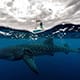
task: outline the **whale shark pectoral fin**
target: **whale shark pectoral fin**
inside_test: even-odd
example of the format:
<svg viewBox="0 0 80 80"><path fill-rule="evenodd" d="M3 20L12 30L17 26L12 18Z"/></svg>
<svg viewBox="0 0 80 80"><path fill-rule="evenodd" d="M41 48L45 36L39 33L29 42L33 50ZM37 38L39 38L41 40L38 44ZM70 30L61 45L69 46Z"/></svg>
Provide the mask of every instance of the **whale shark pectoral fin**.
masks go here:
<svg viewBox="0 0 80 80"><path fill-rule="evenodd" d="M35 62L31 57L25 56L23 60L24 60L24 62L28 65L31 70L37 74L39 73L36 65Z"/></svg>

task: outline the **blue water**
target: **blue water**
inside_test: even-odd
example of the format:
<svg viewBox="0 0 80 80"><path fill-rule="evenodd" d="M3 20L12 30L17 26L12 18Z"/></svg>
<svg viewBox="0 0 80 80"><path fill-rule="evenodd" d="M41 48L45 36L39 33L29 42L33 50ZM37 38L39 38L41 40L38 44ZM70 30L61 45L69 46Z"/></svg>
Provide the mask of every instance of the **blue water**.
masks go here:
<svg viewBox="0 0 80 80"><path fill-rule="evenodd" d="M39 75L37 75L30 70L30 69L22 60L13 62L14 61L0 60L0 80L80 80L80 54L78 53L70 53L67 55L64 53L55 53L55 55L53 56L41 56L35 57L35 62L37 65L39 69ZM27 44L25 43L29 44L34 42L37 43L38 43L43 40L44 40L44 35L43 37L42 34L47 35L51 36L52 30L50 34L50 32L49 30L49 34L44 32L45 33L40 34L38 34L39 38L40 39L35 40L36 36L35 34L34 36L34 34L22 31L20 33L17 31L12 31L14 30L0 28L0 31L5 31L3 32L11 33L11 36L5 35L0 34L0 49L2 48L11 46L21 44ZM57 34L55 37L53 35L54 41L54 43L58 45L62 45L66 43L71 47L69 48L79 48L80 46L80 36L79 38L80 32L74 33L76 32L72 32L68 33L65 37L61 38L59 38ZM26 37L25 35L23 39L21 36L18 35L22 34L22 37L25 33L26 35ZM33 39L34 37L34 41ZM41 35L41 38L40 36Z"/></svg>
<svg viewBox="0 0 80 80"><path fill-rule="evenodd" d="M13 62L11 61L4 60L0 60L0 80L80 80L80 54L78 53L70 53L67 55L66 55L63 53L57 53L53 56L43 56L35 57L35 61L39 69L39 75L34 74L29 68L22 60L20 61ZM32 42L32 40L22 40L24 39L19 40L13 39L14 40L10 39L0 39L0 48L2 47L6 47L17 44L23 44ZM80 39L54 39L55 44L61 45L65 43L65 42L68 43L71 48L76 48L80 47Z"/></svg>

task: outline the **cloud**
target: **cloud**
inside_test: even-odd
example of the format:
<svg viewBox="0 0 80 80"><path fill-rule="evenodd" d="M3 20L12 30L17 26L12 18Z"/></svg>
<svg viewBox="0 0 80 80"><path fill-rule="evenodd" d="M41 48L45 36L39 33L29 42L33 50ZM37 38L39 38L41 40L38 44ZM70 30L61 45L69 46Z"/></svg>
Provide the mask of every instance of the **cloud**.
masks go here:
<svg viewBox="0 0 80 80"><path fill-rule="evenodd" d="M24 29L32 32L35 28L37 26L38 26L40 25L36 23L36 19L38 19L42 20L42 21L44 24L44 30L50 29L51 28L55 26L56 25L63 23L63 22L66 23L80 24L80 0L0 0L0 25L2 26L6 26L17 29Z"/></svg>

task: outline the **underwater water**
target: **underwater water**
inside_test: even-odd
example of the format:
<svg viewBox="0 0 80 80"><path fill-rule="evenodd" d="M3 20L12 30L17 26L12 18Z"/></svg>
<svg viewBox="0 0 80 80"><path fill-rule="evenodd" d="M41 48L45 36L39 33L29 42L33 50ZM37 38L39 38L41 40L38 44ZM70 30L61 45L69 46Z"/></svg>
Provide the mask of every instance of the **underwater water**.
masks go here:
<svg viewBox="0 0 80 80"><path fill-rule="evenodd" d="M60 53L58 52L58 53L55 53L55 55L54 56L38 56L38 57L35 57L35 63L37 64L37 67L39 68L39 74L37 75L31 71L30 68L24 63L23 60L20 60L20 61L15 61L13 62L14 61L0 60L0 80L80 80L80 53L72 53L71 51L67 56L65 53L61 53L61 52ZM42 34L37 34L37 35L30 33L29 32L21 31L22 32L14 31L10 29L6 29L6 28L0 28L0 32L2 33L0 34L0 49L5 47L13 46L13 45L19 45L19 44L29 44L35 42L35 43L40 43L41 41L43 41L46 35L49 35L50 36L50 35L52 35L51 37L53 37L53 41L55 44L57 44L57 45L62 45L66 43L69 45L70 48L80 48L80 32L79 31L78 32L67 32L67 34L65 36L62 35L63 34L63 32L60 33L60 31L59 34L58 33L56 35L53 36L52 34L49 35L50 31L47 32L45 33L42 33ZM44 34L45 36L41 35ZM25 36L23 37L23 35ZM38 36L40 36L38 37ZM63 36L61 37L61 36ZM59 30L58 30L59 31ZM52 33L52 32L51 32ZM61 35L60 34L61 34ZM26 35L26 36L25 35ZM6 52L5 52L6 53ZM54 53L54 52L53 52Z"/></svg>

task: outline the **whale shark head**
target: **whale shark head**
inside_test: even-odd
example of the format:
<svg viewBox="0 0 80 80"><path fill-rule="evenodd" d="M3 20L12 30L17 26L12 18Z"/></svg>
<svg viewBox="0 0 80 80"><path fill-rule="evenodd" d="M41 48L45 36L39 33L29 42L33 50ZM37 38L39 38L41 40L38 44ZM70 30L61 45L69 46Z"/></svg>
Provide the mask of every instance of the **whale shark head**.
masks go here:
<svg viewBox="0 0 80 80"><path fill-rule="evenodd" d="M45 54L49 52L49 53L53 52L51 50L53 42L53 39L52 38L48 38L46 39L40 43L25 44L16 45L7 47L7 48L0 49L0 59L10 60L11 61L22 60L28 65L31 70L37 74L38 74L38 69L36 64L35 63L34 58L37 54L37 56L42 55L47 55Z"/></svg>

